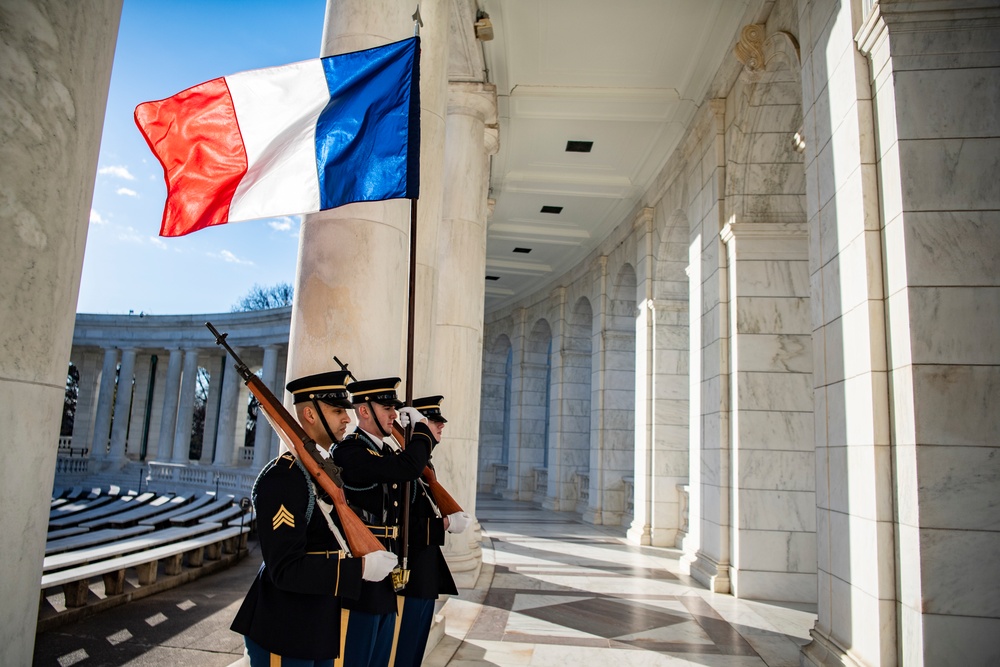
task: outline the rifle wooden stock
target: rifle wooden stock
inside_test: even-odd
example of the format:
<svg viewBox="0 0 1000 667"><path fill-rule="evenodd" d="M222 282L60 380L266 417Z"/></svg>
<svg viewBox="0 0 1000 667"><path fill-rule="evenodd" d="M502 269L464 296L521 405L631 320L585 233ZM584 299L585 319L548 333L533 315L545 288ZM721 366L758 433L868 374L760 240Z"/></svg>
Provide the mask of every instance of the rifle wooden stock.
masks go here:
<svg viewBox="0 0 1000 667"><path fill-rule="evenodd" d="M384 550L382 545L347 504L343 490L317 461L316 444L305 432L258 376L250 371L225 340L226 334L221 334L209 323L205 324L217 338L217 344L222 345L236 362L236 368L250 391L258 401L268 421L282 440L302 463L316 482L331 498L353 556L360 557L375 551Z"/></svg>
<svg viewBox="0 0 1000 667"><path fill-rule="evenodd" d="M428 466L423 469L422 477L428 485L434 500L443 516L447 516L454 513L463 511L461 507L437 479L434 470ZM401 448L405 448L405 442L402 430L394 421L392 429L392 435Z"/></svg>

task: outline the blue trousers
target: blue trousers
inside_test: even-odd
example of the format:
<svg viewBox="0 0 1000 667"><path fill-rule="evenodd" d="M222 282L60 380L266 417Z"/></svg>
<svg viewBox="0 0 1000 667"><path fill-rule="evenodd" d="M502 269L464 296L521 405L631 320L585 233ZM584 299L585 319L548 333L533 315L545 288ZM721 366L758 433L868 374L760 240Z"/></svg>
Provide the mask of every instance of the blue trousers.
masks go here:
<svg viewBox="0 0 1000 667"><path fill-rule="evenodd" d="M244 637L246 647L251 667L273 667L277 665L281 667L332 667L334 663L333 659L323 660L314 660L276 656L254 642L249 637ZM277 662L272 661L276 658Z"/></svg>
<svg viewBox="0 0 1000 667"><path fill-rule="evenodd" d="M393 667L419 667L422 662L434 613L435 600L418 598L406 597L399 622L400 626L394 663Z"/></svg>
<svg viewBox="0 0 1000 667"><path fill-rule="evenodd" d="M341 658L336 661L336 667L388 667L394 646L397 613L374 614L352 610L342 610L341 630L344 641L341 652Z"/></svg>

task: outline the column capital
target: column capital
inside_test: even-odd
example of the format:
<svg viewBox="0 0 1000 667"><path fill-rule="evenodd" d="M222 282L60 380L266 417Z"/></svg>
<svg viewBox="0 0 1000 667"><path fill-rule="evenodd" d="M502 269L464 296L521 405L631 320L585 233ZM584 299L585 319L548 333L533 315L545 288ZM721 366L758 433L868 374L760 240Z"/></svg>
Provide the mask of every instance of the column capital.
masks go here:
<svg viewBox="0 0 1000 667"><path fill-rule="evenodd" d="M806 222L796 223L750 223L728 222L720 232L720 239L727 247L731 257L739 256L740 259L774 259L803 260L808 259L808 226Z"/></svg>
<svg viewBox="0 0 1000 667"><path fill-rule="evenodd" d="M464 115L473 116L488 125L495 125L497 121L497 98L495 85L475 82L448 82L448 97L447 114L452 115Z"/></svg>

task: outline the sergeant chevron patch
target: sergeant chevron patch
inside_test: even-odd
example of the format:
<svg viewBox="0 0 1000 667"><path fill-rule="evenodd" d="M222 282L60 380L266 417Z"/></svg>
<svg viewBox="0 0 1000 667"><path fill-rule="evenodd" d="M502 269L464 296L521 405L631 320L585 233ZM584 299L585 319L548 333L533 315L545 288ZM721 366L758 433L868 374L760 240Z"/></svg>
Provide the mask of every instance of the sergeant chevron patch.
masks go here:
<svg viewBox="0 0 1000 667"><path fill-rule="evenodd" d="M275 531L280 525L286 525L291 528L295 527L294 517L282 504L272 519L272 526Z"/></svg>

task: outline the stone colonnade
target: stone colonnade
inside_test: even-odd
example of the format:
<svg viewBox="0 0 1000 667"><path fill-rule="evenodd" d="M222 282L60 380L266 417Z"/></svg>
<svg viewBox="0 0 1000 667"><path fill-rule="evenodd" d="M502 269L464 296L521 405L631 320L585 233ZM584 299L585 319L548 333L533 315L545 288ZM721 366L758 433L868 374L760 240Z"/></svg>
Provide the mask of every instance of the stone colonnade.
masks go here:
<svg viewBox="0 0 1000 667"><path fill-rule="evenodd" d="M1000 365L998 279L1000 190L997 185L1000 90L997 23L1000 9L994 2L776 0L750 3L744 24L679 145L636 207L585 261L539 291L485 315L478 488L582 514L586 521L626 526L634 542L680 547L686 571L714 591L747 598L817 604L818 618L801 660L812 665L994 664L1000 657L994 640L1000 613L994 597L1000 570L990 559L1000 537L994 509L1000 501L997 411L992 407Z"/></svg>
<svg viewBox="0 0 1000 667"><path fill-rule="evenodd" d="M277 454L280 442L259 410L252 447L245 447L249 392L224 350L203 324L207 318L222 332L253 373L257 372L277 396L282 397L291 308L273 310L200 316L130 316L77 315L70 361L78 367L80 377L72 440L63 444L73 456L87 451L90 474L113 473L130 461L259 469ZM192 455L192 423L197 395L204 403L204 421L200 455Z"/></svg>

